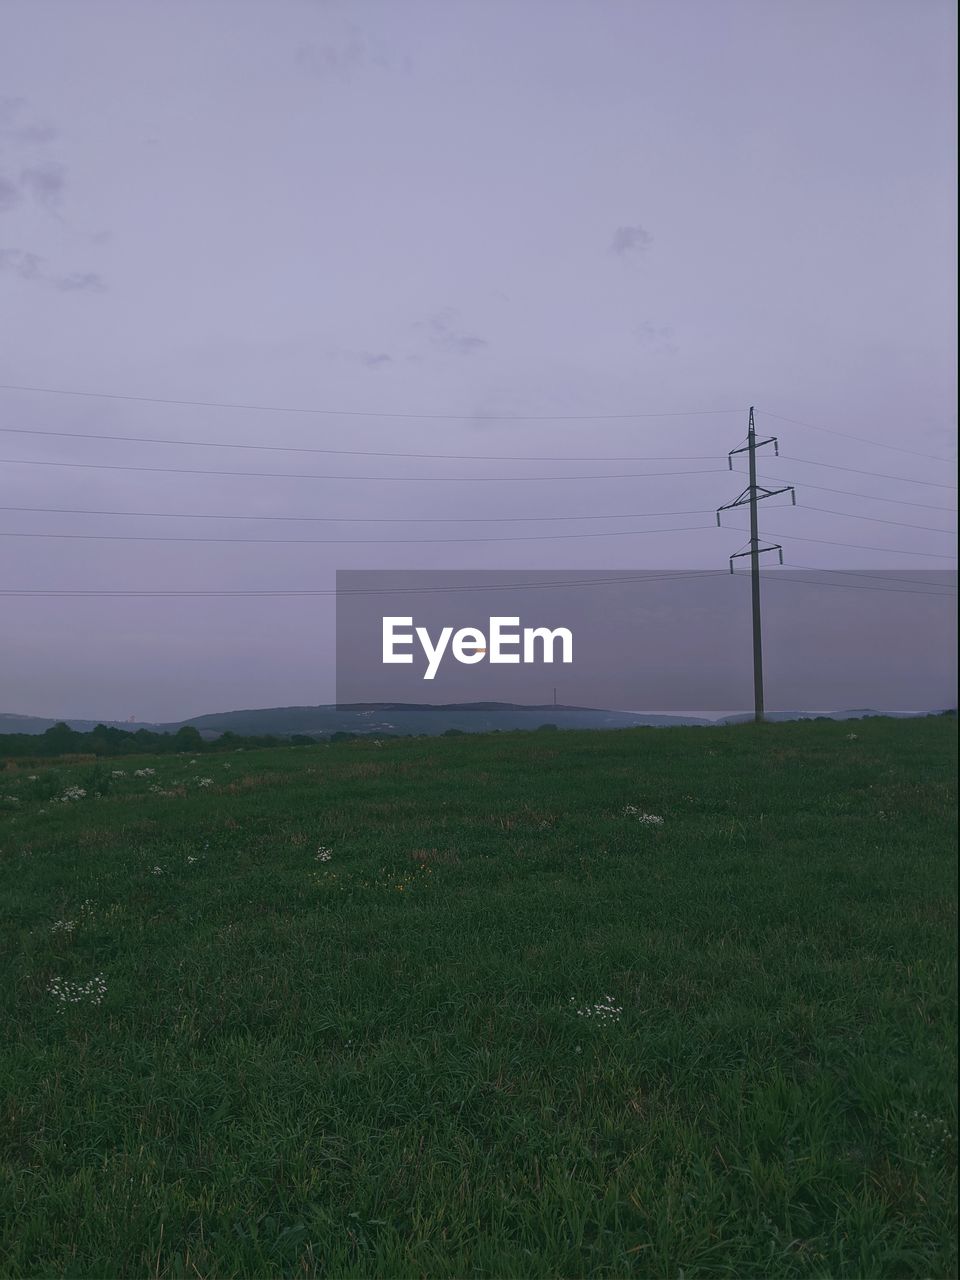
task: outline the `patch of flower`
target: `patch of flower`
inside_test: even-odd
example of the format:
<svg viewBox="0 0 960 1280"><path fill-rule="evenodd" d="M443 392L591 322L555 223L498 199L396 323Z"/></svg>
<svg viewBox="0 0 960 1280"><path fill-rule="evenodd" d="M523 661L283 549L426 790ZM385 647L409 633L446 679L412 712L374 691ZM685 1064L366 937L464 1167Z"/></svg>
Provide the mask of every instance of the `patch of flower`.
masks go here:
<svg viewBox="0 0 960 1280"><path fill-rule="evenodd" d="M378 877L372 881L360 881L360 887L368 889L384 889L394 892L402 892L411 891L418 883L422 884L426 883L424 877L432 876L433 868L425 863L417 862L412 869L397 872L383 866L379 870Z"/></svg>
<svg viewBox="0 0 960 1280"><path fill-rule="evenodd" d="M85 797L87 793L86 790L78 786L72 786L67 788L64 792L58 799L62 802L67 803L79 800Z"/></svg>
<svg viewBox="0 0 960 1280"><path fill-rule="evenodd" d="M634 805L626 805L623 811L623 816L631 817L635 818L638 822L644 825L658 826L663 825L664 821L663 817L661 816L644 812Z"/></svg>
<svg viewBox="0 0 960 1280"><path fill-rule="evenodd" d="M155 775L155 769L151 768L142 768L134 771L134 777L151 777Z"/></svg>
<svg viewBox="0 0 960 1280"><path fill-rule="evenodd" d="M858 734L854 733L849 733L845 736L847 740L858 740Z"/></svg>
<svg viewBox="0 0 960 1280"><path fill-rule="evenodd" d="M78 918L58 920L51 925L51 932L58 932L71 933L86 919L90 919L94 913L92 901L88 899L81 903L77 914Z"/></svg>
<svg viewBox="0 0 960 1280"><path fill-rule="evenodd" d="M110 776L115 779L122 778L126 776L126 771L121 769L117 769L112 771Z"/></svg>
<svg viewBox="0 0 960 1280"><path fill-rule="evenodd" d="M101 1003L106 990L105 978L103 974L98 974L87 982L83 983L69 981L60 977L52 978L47 989L51 996L62 1003L70 1003L74 1004L88 1002L97 1005Z"/></svg>
<svg viewBox="0 0 960 1280"><path fill-rule="evenodd" d="M155 865L151 870L151 874L158 876L165 874L164 869L158 865Z"/></svg>
<svg viewBox="0 0 960 1280"><path fill-rule="evenodd" d="M320 845L314 859L321 862L329 862L332 857L332 849Z"/></svg>
<svg viewBox="0 0 960 1280"><path fill-rule="evenodd" d="M208 777L202 777L197 780L198 787L205 788L213 785L215 779Z"/></svg>
<svg viewBox="0 0 960 1280"><path fill-rule="evenodd" d="M605 995L600 1002L575 1008L578 1016L589 1018L604 1022L619 1021L622 1010L622 1006L614 1004L614 998L610 995ZM571 997L570 1003L576 1005L575 999Z"/></svg>

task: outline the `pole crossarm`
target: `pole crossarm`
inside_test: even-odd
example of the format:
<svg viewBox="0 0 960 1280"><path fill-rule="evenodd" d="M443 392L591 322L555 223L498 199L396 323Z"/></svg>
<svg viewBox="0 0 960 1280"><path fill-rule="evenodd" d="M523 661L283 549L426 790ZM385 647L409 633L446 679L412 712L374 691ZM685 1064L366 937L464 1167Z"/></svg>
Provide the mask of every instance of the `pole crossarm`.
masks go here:
<svg viewBox="0 0 960 1280"><path fill-rule="evenodd" d="M740 506L749 505L754 499L758 501L770 497L789 492L792 500L792 505L796 506L796 498L795 489L792 485L773 490L760 486L756 486L752 489L748 487L733 502L720 506L716 512L717 526L722 528L720 515L722 511Z"/></svg>
<svg viewBox="0 0 960 1280"><path fill-rule="evenodd" d="M779 452L778 437L772 436L762 440L754 441L753 450L769 444L773 444L775 456L779 456ZM732 458L737 454L751 451L751 445L749 444L737 448L728 453L728 470L733 470Z"/></svg>
<svg viewBox="0 0 960 1280"><path fill-rule="evenodd" d="M784 564L783 550L781 544L773 544L766 546L757 546L756 551L757 555L774 551L778 552L780 565ZM730 574L734 573L733 561L737 558L753 556L753 549L736 553L729 558Z"/></svg>

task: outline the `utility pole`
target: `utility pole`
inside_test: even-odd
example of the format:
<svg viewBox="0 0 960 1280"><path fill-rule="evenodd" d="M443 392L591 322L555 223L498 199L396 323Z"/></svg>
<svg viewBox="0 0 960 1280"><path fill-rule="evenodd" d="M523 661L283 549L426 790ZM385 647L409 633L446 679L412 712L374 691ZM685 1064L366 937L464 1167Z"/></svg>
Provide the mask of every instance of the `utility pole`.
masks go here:
<svg viewBox="0 0 960 1280"><path fill-rule="evenodd" d="M717 509L717 525L721 527L721 511L749 504L750 524L749 550L735 553L730 559L730 573L734 572L733 563L734 559L749 555L751 564L754 699L754 721L762 724L764 716L760 582L760 554L770 551L778 551L779 561L783 565L783 552L780 544L761 547L758 526L758 500L789 492L794 506L796 499L794 486L786 486L773 490L758 485L756 470L756 449L772 443L775 455L779 454L777 437L770 437L757 441L755 429L754 408L750 406L747 444L728 453L728 466L732 472L734 454L748 452L749 485L736 500Z"/></svg>

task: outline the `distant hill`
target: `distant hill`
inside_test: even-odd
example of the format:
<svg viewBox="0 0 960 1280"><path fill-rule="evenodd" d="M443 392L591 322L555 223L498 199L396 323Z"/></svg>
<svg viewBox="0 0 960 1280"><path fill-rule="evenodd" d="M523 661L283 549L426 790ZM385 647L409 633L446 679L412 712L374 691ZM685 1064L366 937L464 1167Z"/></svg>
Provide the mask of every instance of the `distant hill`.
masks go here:
<svg viewBox="0 0 960 1280"><path fill-rule="evenodd" d="M100 723L131 732L141 729L172 733L184 725L194 726L204 737L214 738L227 731L247 736L269 734L281 737L299 733L323 738L337 732L390 735L437 734L451 730L474 732L533 730L547 724L563 729L619 729L640 726L666 727L684 725L736 724L752 721L751 713L729 716L715 721L691 716L666 716L583 707L486 702L455 704L371 703L265 708L214 713L168 723L138 723L67 718L64 722L77 731L89 732ZM883 715L906 717L919 713L887 712L866 709L825 712L769 712L767 718L773 722L824 717L841 721ZM0 734L41 734L58 722L52 718L0 713Z"/></svg>

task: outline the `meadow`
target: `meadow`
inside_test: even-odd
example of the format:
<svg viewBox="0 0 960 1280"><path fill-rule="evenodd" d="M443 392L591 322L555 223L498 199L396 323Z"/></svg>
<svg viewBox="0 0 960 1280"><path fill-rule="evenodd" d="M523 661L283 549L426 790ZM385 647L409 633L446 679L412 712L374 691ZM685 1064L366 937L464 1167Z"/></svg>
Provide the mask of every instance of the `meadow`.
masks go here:
<svg viewBox="0 0 960 1280"><path fill-rule="evenodd" d="M0 775L0 1018L0 1274L4 1277L948 1277L956 1274L955 718L683 729L497 734L99 761L11 761Z"/></svg>

